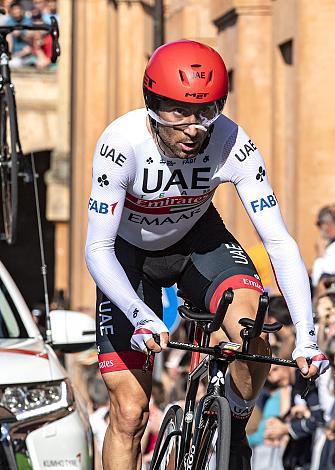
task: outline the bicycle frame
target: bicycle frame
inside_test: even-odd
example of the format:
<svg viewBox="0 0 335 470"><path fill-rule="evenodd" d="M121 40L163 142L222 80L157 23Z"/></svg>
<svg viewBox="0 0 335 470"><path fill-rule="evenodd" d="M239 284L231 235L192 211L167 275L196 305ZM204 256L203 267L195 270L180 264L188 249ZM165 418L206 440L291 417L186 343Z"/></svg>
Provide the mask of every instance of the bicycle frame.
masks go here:
<svg viewBox="0 0 335 470"><path fill-rule="evenodd" d="M0 234L0 239L6 240L9 245L15 243L17 235L18 203L18 176L23 177L23 181L28 182L32 181L30 165L23 157L22 147L20 142L14 86L11 81L10 62L11 56L7 36L14 31L36 31L41 30L46 31L52 36L52 51L51 62L55 63L60 53L60 49L58 41L59 34L57 21L55 17L51 17L51 24L26 25L18 24L11 26L0 26L0 166L1 200L4 232ZM0 14L4 14L4 10L0 8Z"/></svg>
<svg viewBox="0 0 335 470"><path fill-rule="evenodd" d="M29 26L25 25L4 26L0 26L0 92L5 84L9 84L13 91L14 99L14 108L16 129L17 137L18 153L22 153L21 143L20 143L18 130L16 105L15 100L14 87L11 81L11 76L9 64L10 56L9 45L7 39L7 35L14 31L22 31L26 30L33 31L45 31L51 34L52 38L52 53L51 62L55 63L60 53L60 47L58 42L59 32L57 21L55 17L51 17L51 25L43 24Z"/></svg>
<svg viewBox="0 0 335 470"><path fill-rule="evenodd" d="M241 332L242 344L242 352L238 351L240 345L229 342L223 342L213 347L208 346L211 332L217 330L233 297L232 290L228 289L221 301L215 316L202 312L194 313L183 306L179 307L179 312L184 318L194 321L195 326L190 339L191 343L184 343L172 341L168 343L168 347L192 352L191 362L185 399L185 403L181 429L169 433L164 444L160 450L154 469L158 470L170 442L173 437L180 440L179 453L177 463L177 469L192 470L197 445L200 441L203 425L203 416L215 398L225 396L224 379L229 363L235 360L243 360L273 364L297 368L295 361L249 353L250 340L260 335L262 331L268 332L275 331L281 328L281 324L264 325L264 319L268 304L268 298L266 294L261 295L255 320L242 318L239 323L244 327ZM196 406L196 396L200 382L207 374L208 378L207 390ZM306 389L302 395L303 399L307 395L311 381L309 379ZM200 354L207 354L201 361Z"/></svg>
<svg viewBox="0 0 335 470"><path fill-rule="evenodd" d="M213 353L212 348L208 348L210 337L212 330L206 327L209 321L213 322L213 316L209 315L209 320L201 320L195 324L195 331L191 338L192 344L187 344L175 342L170 342L169 347L180 349L187 349L192 350L192 355L184 408L182 430L175 431L169 434L159 455L155 469L160 465L167 447L172 437L179 436L180 442L180 449L178 460L177 468L182 468L183 463L187 469L192 468L193 458L192 452L187 452L193 448L199 436L199 432L201 429L201 415L210 404L212 399L223 394L223 381L221 382L219 378L224 377L230 360L229 356L219 358L208 355L200 361L200 353L208 350ZM208 374L208 385L206 394L200 400L197 407L197 418L195 422L195 428L193 431L194 416L196 404L196 397L200 382ZM222 310L216 323L221 324L221 317L223 318L232 299L232 292L228 291L229 296L224 297L218 309ZM213 376L218 378L216 385L212 385ZM183 310L179 312L182 314Z"/></svg>

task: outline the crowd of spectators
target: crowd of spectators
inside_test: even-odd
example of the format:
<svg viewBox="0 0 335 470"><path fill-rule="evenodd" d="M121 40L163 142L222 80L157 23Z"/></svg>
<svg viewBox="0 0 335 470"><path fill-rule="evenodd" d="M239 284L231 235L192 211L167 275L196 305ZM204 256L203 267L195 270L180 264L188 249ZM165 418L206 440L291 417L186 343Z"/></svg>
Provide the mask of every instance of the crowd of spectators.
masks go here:
<svg viewBox="0 0 335 470"><path fill-rule="evenodd" d="M335 298L335 203L321 208L317 215L316 225L319 229L319 235L316 245L316 257L310 274L314 317L316 325L319 347L329 356L331 367L312 384L310 391L304 400L300 397L305 384L300 374L291 369L275 365L271 367L268 377L249 424L248 435L250 444L253 448L253 468L259 470L267 469L278 470L328 470L335 469ZM271 335L273 355L284 358L290 358L294 347L295 336L288 309L282 296L271 296L267 321L280 321L284 326L278 333Z"/></svg>
<svg viewBox="0 0 335 470"><path fill-rule="evenodd" d="M267 380L257 402L247 428L249 443L253 450L252 470L335 470L335 255L333 251L335 247L335 205L330 205L321 209L318 214L316 224L320 231L320 238L317 242L316 259L311 271L312 303L319 344L322 351L326 353L330 360L331 367L310 386L310 390L305 399L301 398L302 393L306 387L306 383L299 372L292 368L275 365L271 367ZM158 379L154 380L152 396L149 411L149 422L142 443L143 459L142 470L148 470L154 447L165 411L171 403L177 403L183 406L187 384L187 377L190 361L190 352L169 349L163 353L163 366ZM283 325L280 331L270 335L273 356L290 360L295 343L295 335L288 308L282 295L271 295L266 322L271 323L278 321ZM92 421L99 449L101 452L102 440L108 422L108 396L102 392L103 398L95 407ZM187 341L187 326L182 319L180 325L171 338L178 341ZM207 383L201 383L199 389L199 399L205 392ZM214 342L222 340L221 333L213 333ZM99 391L105 388L100 377Z"/></svg>
<svg viewBox="0 0 335 470"><path fill-rule="evenodd" d="M10 66L13 68L28 67L35 67L39 69L53 68L55 66L51 64L52 46L52 41L50 36L47 32L41 31L15 31L8 36L8 40L11 54ZM50 18L54 15L59 22L59 16L57 12L57 0L0 0L0 6L5 10L6 14L0 16L0 26L10 26L21 25L28 26L41 24L45 23L50 24Z"/></svg>

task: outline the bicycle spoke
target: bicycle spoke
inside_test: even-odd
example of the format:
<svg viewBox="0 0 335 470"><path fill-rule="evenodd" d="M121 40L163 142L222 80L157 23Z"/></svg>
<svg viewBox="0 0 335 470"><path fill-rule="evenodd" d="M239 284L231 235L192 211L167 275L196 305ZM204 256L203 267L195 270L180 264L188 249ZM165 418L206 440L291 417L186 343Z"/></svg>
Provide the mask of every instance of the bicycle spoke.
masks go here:
<svg viewBox="0 0 335 470"><path fill-rule="evenodd" d="M207 456L207 460L205 463L204 470L216 470L216 445L218 437L217 427L214 422L214 428L212 432L213 437L210 438L208 444L208 448L206 452Z"/></svg>

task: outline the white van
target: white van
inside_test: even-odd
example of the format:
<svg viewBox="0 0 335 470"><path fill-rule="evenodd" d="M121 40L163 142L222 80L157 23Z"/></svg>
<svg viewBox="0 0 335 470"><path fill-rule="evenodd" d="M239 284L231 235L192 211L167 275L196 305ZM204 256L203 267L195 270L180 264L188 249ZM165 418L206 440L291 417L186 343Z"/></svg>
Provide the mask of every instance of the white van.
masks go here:
<svg viewBox="0 0 335 470"><path fill-rule="evenodd" d="M89 348L95 341L95 326L93 318L83 313L59 310L50 312L51 339L50 344L44 341L20 292L2 263L0 261L0 470L31 470L65 468L89 470L93 469L93 440L87 414L76 397L66 371L58 359L54 349L66 352L76 352Z"/></svg>

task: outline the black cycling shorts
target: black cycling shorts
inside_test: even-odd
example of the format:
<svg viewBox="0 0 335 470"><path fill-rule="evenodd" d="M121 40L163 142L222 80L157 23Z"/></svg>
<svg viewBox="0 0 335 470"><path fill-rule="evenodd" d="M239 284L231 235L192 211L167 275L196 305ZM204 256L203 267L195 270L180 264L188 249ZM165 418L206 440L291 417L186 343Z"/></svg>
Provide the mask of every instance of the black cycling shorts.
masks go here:
<svg viewBox="0 0 335 470"><path fill-rule="evenodd" d="M167 249L156 251L143 250L130 244L118 236L115 245L115 253L139 297L162 319L163 310L161 296L161 287L169 287L176 283L185 296L197 307L215 312L223 293L228 287L254 289L261 293L263 289L259 276L249 256L226 228L214 206L210 205L207 211L184 238ZM102 373L130 369L141 369L146 358L145 354L131 350L130 341L134 328L126 317L98 288L97 293L96 338L99 355L99 366Z"/></svg>

